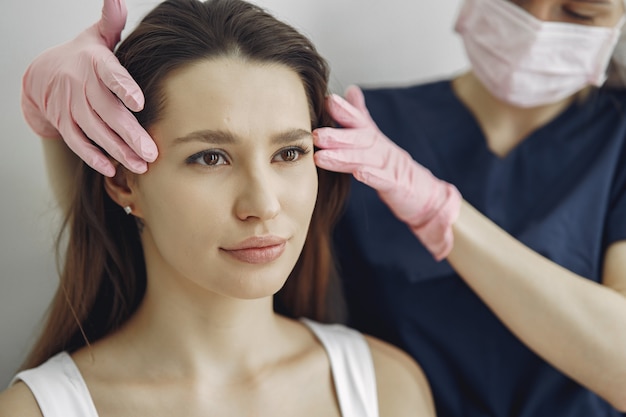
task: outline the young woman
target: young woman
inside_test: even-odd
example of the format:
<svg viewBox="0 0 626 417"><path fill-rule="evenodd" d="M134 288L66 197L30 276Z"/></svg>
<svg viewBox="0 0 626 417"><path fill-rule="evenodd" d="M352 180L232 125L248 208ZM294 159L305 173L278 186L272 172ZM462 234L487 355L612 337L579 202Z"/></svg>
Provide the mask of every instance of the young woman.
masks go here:
<svg viewBox="0 0 626 417"><path fill-rule="evenodd" d="M314 167L312 129L331 123L324 107L328 76L326 64L306 38L253 5L237 0L168 0L156 7L119 47L116 55L145 93L145 107L135 116L155 141L160 155L141 176L119 166L114 177L105 177L84 164L64 164L69 152L61 140L44 140L48 155L58 175L75 176L67 219L67 245L60 287L40 339L11 387L0 395L0 416L80 417L247 415L288 416L434 416L428 385L416 364L398 349L339 325L325 325L333 266L330 251L330 230L341 209L346 183L343 176ZM66 190L59 190L60 201L67 197ZM274 312L274 301L285 316Z"/></svg>
<svg viewBox="0 0 626 417"><path fill-rule="evenodd" d="M470 71L453 79L402 88L348 90L345 101L336 96L328 100L331 113L344 129L323 129L316 132L317 166L352 173L367 185L354 181L347 210L338 224L335 240L352 326L401 346L421 363L432 387L438 416L559 417L621 417L626 409L626 92L603 83L611 57L618 75L626 73L625 38L616 45L624 27L624 0L463 0L456 27L471 63ZM102 99L93 105L101 110L84 119L102 135L89 135L131 169L142 171L152 156L149 138L134 126L120 123L125 112ZM47 89L29 88L24 95L39 106L23 108L34 129L41 125L63 130L74 124L70 104L85 97L79 84L75 86L73 100L63 102L61 94L40 94ZM48 85L57 78L69 85L86 83L111 101L115 97L89 68L76 66L76 49L63 49L54 58L72 67L36 63L30 70ZM69 136L77 153L110 176L114 166L100 153L92 152L80 134ZM139 92L126 77L124 87L109 85L128 105ZM110 73L117 73L114 61L107 60ZM72 44L76 47L98 44L94 41ZM97 53L107 57L106 45Z"/></svg>

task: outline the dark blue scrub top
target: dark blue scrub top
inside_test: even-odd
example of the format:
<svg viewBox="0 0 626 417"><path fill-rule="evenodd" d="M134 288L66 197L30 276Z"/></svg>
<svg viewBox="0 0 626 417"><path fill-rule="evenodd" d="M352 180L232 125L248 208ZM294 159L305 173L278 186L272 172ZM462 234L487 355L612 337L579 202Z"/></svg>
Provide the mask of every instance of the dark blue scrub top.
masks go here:
<svg viewBox="0 0 626 417"><path fill-rule="evenodd" d="M484 136L472 115L454 95L449 80L401 89L381 89L365 91L368 108L380 129L438 177L455 185L467 201L527 246L583 277L600 282L603 257L609 244L626 238L626 92L596 90L585 102L573 104L548 125L535 132L502 159L487 148ZM556 370L528 349L506 328L445 261L437 263L402 222L397 220L372 189L353 180L348 208L336 231L336 244L352 326L393 343L408 351L422 366L431 384L439 416L558 417L623 416L603 400Z"/></svg>

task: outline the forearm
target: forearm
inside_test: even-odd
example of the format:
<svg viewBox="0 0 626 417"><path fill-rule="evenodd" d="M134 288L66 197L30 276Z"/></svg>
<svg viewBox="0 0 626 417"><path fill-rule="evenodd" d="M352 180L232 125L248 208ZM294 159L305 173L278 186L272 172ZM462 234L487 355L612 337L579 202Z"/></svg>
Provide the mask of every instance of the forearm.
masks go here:
<svg viewBox="0 0 626 417"><path fill-rule="evenodd" d="M42 138L42 144L49 183L52 189L55 199L64 213L68 211L71 201L73 192L72 188L79 165L80 159L70 150L62 139L50 139Z"/></svg>
<svg viewBox="0 0 626 417"><path fill-rule="evenodd" d="M617 406L626 408L624 394L626 383L626 296L613 289L581 277L545 258L523 245L469 205L464 202L458 219L454 225L454 247L447 259L468 284L511 331L532 350L560 370Z"/></svg>

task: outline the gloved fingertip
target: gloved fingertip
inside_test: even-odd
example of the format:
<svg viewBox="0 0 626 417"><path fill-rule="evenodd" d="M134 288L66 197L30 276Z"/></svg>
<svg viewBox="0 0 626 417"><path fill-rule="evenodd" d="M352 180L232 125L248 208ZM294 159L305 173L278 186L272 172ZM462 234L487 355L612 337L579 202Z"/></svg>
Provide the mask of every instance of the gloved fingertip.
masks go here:
<svg viewBox="0 0 626 417"><path fill-rule="evenodd" d="M360 87L355 85L351 85L346 89L345 94L345 98L348 103L362 111L367 111L364 95Z"/></svg>
<svg viewBox="0 0 626 417"><path fill-rule="evenodd" d="M127 108L133 112L140 112L144 106L144 102L143 95L135 93L129 93L122 100L124 104Z"/></svg>
<svg viewBox="0 0 626 417"><path fill-rule="evenodd" d="M158 149L154 142L151 138L142 138L140 142L141 153L141 157L148 162L154 162L158 156Z"/></svg>
<svg viewBox="0 0 626 417"><path fill-rule="evenodd" d="M327 104L328 110L333 118L338 122L346 122L350 120L354 120L360 118L359 110L350 103L340 96L336 94L332 94Z"/></svg>
<svg viewBox="0 0 626 417"><path fill-rule="evenodd" d="M146 172L148 168L148 164L144 161L140 162L138 161L128 162L127 168L134 173L138 174L142 174Z"/></svg>
<svg viewBox="0 0 626 417"><path fill-rule="evenodd" d="M98 27L100 34L107 43L110 49L113 49L114 47L120 39L122 30L124 29L126 23L127 11L124 0L104 0L102 11L101 19L98 23Z"/></svg>
<svg viewBox="0 0 626 417"><path fill-rule="evenodd" d="M124 0L104 0L102 10L102 17L103 23L107 29L123 29L125 25L127 16L127 10L126 5Z"/></svg>
<svg viewBox="0 0 626 417"><path fill-rule="evenodd" d="M128 99L124 100L124 105L131 111L135 113L137 113L143 110L143 103L142 103L138 101L134 98L130 99Z"/></svg>
<svg viewBox="0 0 626 417"><path fill-rule="evenodd" d="M317 160L322 160L322 161L326 160L325 151L326 150L320 149L322 150L317 150L314 154L314 158L317 162Z"/></svg>
<svg viewBox="0 0 626 417"><path fill-rule="evenodd" d="M314 146L323 147L325 140L325 134L322 127L317 129L313 130L312 134Z"/></svg>
<svg viewBox="0 0 626 417"><path fill-rule="evenodd" d="M132 92L131 96L135 102L137 108L133 111L139 111L143 110L145 103L145 99L143 93L140 91L136 92Z"/></svg>
<svg viewBox="0 0 626 417"><path fill-rule="evenodd" d="M345 103L345 101L340 95L333 93L328 98L328 104L331 105L336 105L340 107L344 107Z"/></svg>
<svg viewBox="0 0 626 417"><path fill-rule="evenodd" d="M114 177L116 172L115 167L108 161L104 162L102 162L94 163L94 169L103 175L109 177Z"/></svg>
<svg viewBox="0 0 626 417"><path fill-rule="evenodd" d="M331 165L332 159L327 156L325 152L321 151L317 151L314 155L314 161L319 167L327 169Z"/></svg>
<svg viewBox="0 0 626 417"><path fill-rule="evenodd" d="M361 88L357 85L353 84L350 84L346 89L344 93L347 97L349 95L362 93L362 92Z"/></svg>

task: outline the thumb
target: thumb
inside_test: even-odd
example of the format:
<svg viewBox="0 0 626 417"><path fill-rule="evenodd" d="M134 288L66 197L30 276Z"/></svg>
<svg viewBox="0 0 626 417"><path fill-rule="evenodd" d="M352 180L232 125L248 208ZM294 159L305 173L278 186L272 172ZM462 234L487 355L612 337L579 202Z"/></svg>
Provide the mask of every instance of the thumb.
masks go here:
<svg viewBox="0 0 626 417"><path fill-rule="evenodd" d="M353 106L363 112L369 115L369 112L366 106L364 95L362 91L359 87L355 85L351 85L346 89L345 94L345 99Z"/></svg>
<svg viewBox="0 0 626 417"><path fill-rule="evenodd" d="M125 0L104 0L101 19L98 23L98 29L100 34L107 44L107 45L112 51L120 39L122 30L123 30L126 23L127 13L125 2Z"/></svg>

